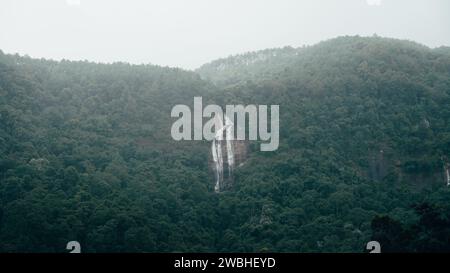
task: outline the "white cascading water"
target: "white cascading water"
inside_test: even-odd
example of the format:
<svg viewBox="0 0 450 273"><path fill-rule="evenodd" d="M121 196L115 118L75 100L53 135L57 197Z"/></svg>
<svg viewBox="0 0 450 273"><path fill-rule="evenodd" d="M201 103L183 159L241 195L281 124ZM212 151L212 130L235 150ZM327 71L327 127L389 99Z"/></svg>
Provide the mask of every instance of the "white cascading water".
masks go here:
<svg viewBox="0 0 450 273"><path fill-rule="evenodd" d="M227 157L228 161L228 165L229 177L233 176L232 175L234 163L234 151L232 139L233 139L233 124L226 115L225 117L226 137Z"/></svg>
<svg viewBox="0 0 450 273"><path fill-rule="evenodd" d="M216 134L214 139L212 143L212 153L216 171L216 177L215 192L220 192L223 179L223 161L222 144L224 130L226 133L227 162L228 164L229 177L230 175L231 177L234 164L234 150L232 145L233 129L233 123L225 116L225 126L219 116L219 121L222 126Z"/></svg>
<svg viewBox="0 0 450 273"><path fill-rule="evenodd" d="M220 180L220 166L219 159L217 153L216 147L216 143L215 138L212 143L212 151L213 159L215 166L216 174L216 178L215 191L218 192L219 190L220 184L219 186Z"/></svg>

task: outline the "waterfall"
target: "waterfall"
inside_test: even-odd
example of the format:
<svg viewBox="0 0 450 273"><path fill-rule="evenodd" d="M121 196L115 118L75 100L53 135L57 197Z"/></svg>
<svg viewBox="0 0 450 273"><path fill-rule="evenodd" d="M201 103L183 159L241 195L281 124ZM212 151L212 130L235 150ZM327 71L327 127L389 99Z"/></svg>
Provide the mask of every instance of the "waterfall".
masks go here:
<svg viewBox="0 0 450 273"><path fill-rule="evenodd" d="M222 151L221 142L214 139L212 144L213 150L213 158L215 162L216 176L215 192L219 192L221 187L221 183L223 179L223 164Z"/></svg>
<svg viewBox="0 0 450 273"><path fill-rule="evenodd" d="M225 116L225 126L219 116L219 122L222 126L217 132L213 141L211 147L216 174L216 183L214 188L215 192L219 192L222 188L223 181L224 177L223 172L223 162L222 143L224 131L226 132L226 138L225 136L226 146L226 150L228 167L228 171L229 177L231 177L234 165L234 152L232 140L233 138L233 123Z"/></svg>
<svg viewBox="0 0 450 273"><path fill-rule="evenodd" d="M212 145L212 151L213 159L215 166L216 174L216 178L215 191L218 192L220 188L220 181L221 177L220 172L222 169L221 165L219 162L219 157L217 153L217 147L216 149L217 144L215 139L214 138Z"/></svg>
<svg viewBox="0 0 450 273"><path fill-rule="evenodd" d="M448 166L445 168L447 181L447 186L450 186L450 178L449 167Z"/></svg>
<svg viewBox="0 0 450 273"><path fill-rule="evenodd" d="M233 144L232 140L234 136L233 129L233 124L230 119L226 116L225 117L226 137L227 156L228 162L228 166L229 176L231 178L234 165L234 151Z"/></svg>

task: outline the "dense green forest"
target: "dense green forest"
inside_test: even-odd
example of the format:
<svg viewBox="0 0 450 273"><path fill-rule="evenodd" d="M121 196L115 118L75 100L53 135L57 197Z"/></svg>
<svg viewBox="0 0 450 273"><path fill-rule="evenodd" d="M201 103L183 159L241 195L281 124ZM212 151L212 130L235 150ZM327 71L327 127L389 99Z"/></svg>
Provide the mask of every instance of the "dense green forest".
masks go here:
<svg viewBox="0 0 450 273"><path fill-rule="evenodd" d="M444 47L433 49L408 41L375 37L340 37L307 47L271 49L234 56L214 61L192 71L148 65L111 64L65 61L59 62L0 53L0 252L66 252L66 243L73 240L80 241L83 252L364 252L367 241L379 240L383 252L450 251L450 193L444 168L450 168L450 48ZM280 148L274 152L260 152L256 143L251 143L245 163L235 170L233 188L221 193L214 193L214 177L210 163L210 143L205 141L174 141L170 135L172 107L176 104L192 105L194 96L202 96L205 104L280 104Z"/></svg>

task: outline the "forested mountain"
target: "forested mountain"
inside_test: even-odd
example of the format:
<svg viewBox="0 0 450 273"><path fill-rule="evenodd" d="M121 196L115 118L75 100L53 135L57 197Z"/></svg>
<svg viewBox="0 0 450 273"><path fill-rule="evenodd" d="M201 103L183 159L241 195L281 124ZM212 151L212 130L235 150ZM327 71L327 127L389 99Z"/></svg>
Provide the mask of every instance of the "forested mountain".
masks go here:
<svg viewBox="0 0 450 273"><path fill-rule="evenodd" d="M369 240L379 240L384 251L450 251L450 189L447 185L446 169L450 168L450 50L446 48L431 49L413 42L375 37L340 37L309 47L273 49L234 56L207 64L193 72L147 65L114 64L110 65L67 61L56 62L0 53L0 252L64 252L67 241L80 241L84 252L171 252L175 251L262 252L363 252ZM172 106L180 103L192 105L194 96L202 96L205 104L280 104L280 148L274 152L261 152L253 141L244 164L235 170L233 188L219 194L214 192L214 178L210 164L210 143L203 141L173 141L170 135Z"/></svg>

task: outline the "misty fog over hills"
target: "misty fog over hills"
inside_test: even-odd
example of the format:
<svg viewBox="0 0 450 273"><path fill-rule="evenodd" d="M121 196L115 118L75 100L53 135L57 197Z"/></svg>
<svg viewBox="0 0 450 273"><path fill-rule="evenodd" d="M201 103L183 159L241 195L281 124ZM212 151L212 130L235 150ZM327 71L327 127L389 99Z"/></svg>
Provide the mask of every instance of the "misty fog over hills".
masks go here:
<svg viewBox="0 0 450 273"><path fill-rule="evenodd" d="M450 47L432 48L410 41L378 37L345 36L327 40L311 46L269 49L237 55L207 63L194 71L149 65L133 65L125 63L104 64L76 61L52 61L0 53L0 252L65 252L66 242L77 239L88 252L363 252L367 241L378 240L383 246L383 251L429 252L450 251L450 190L448 186L450 161ZM192 105L194 97L203 97L204 104L251 104L280 105L280 146L276 152L260 152L256 141L235 145L240 158L227 190L219 193L214 192L215 179L211 161L211 143L206 141L174 141L170 135L172 107L177 104Z"/></svg>

